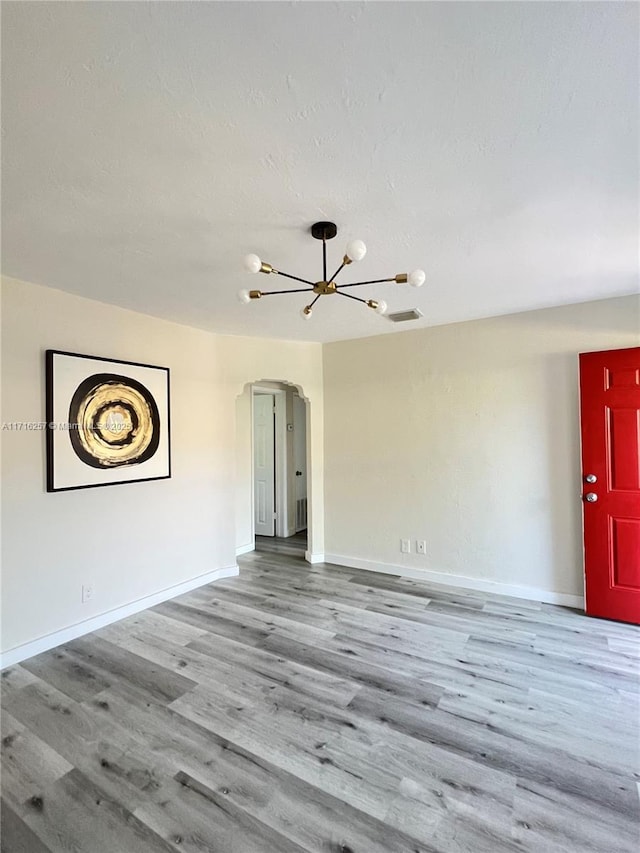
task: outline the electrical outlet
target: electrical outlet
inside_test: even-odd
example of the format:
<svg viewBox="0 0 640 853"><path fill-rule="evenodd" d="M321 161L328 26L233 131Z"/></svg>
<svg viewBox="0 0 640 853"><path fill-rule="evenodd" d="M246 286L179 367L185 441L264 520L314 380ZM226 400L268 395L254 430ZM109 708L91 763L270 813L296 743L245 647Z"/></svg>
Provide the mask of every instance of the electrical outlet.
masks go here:
<svg viewBox="0 0 640 853"><path fill-rule="evenodd" d="M426 554L426 540L417 540L416 543L416 553L424 555Z"/></svg>
<svg viewBox="0 0 640 853"><path fill-rule="evenodd" d="M401 539L401 552L407 554L411 552L411 544L409 539Z"/></svg>
<svg viewBox="0 0 640 853"><path fill-rule="evenodd" d="M94 596L94 588L92 584L84 584L82 587L82 602L84 603L88 602L92 600Z"/></svg>

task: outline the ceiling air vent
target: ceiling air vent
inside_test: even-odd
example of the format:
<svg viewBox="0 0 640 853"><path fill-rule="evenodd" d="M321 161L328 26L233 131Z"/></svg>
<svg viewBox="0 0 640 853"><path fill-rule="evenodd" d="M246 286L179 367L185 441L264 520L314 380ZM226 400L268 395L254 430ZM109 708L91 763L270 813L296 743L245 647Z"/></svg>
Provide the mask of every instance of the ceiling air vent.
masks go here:
<svg viewBox="0 0 640 853"><path fill-rule="evenodd" d="M407 310L393 313L387 315L389 320L395 323L405 322L418 319L424 316L419 309L415 308Z"/></svg>

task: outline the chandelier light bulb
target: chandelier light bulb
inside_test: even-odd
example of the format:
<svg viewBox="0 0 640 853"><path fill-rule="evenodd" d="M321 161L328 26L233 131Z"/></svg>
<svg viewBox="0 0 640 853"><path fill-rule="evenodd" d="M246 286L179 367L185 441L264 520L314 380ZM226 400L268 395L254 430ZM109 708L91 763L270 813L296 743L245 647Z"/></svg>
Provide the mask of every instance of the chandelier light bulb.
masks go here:
<svg viewBox="0 0 640 853"><path fill-rule="evenodd" d="M366 254L367 249L363 241L355 239L349 242L346 248L346 254L350 260L356 262L362 260Z"/></svg>
<svg viewBox="0 0 640 853"><path fill-rule="evenodd" d="M312 309L310 305L307 305L302 309L300 313L302 318L306 320L307 320L311 319L312 313Z"/></svg>
<svg viewBox="0 0 640 853"><path fill-rule="evenodd" d="M370 299L366 301L367 306L374 310L379 314L384 314L387 309L387 305L385 301L381 300Z"/></svg>
<svg viewBox="0 0 640 853"><path fill-rule="evenodd" d="M408 274L407 280L410 285L414 287L420 287L425 283L426 275L424 271L420 269L416 269Z"/></svg>
<svg viewBox="0 0 640 853"><path fill-rule="evenodd" d="M258 273L261 269L262 263L260 258L255 254L247 254L244 259L244 265L246 270L251 273Z"/></svg>
<svg viewBox="0 0 640 853"><path fill-rule="evenodd" d="M247 289L243 289L238 292L238 298L240 302L244 304L248 304L251 300L250 294Z"/></svg>

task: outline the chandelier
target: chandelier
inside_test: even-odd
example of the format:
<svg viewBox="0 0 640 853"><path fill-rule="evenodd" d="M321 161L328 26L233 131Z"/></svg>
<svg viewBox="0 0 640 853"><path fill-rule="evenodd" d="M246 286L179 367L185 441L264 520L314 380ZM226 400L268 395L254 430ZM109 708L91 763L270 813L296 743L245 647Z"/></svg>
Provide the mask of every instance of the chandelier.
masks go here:
<svg viewBox="0 0 640 853"><path fill-rule="evenodd" d="M331 222L315 222L311 228L311 233L314 238L322 241L323 267L322 280L314 282L277 270L270 264L263 262L255 253L245 256L244 263L247 272L279 275L306 285L300 288L269 291L243 289L238 294L240 301L247 304L253 300L257 300L265 296L299 293L315 294L314 298L301 310L301 316L307 320L311 318L315 303L323 296L338 295L363 304L382 315L387 311L387 305L384 300L364 299L345 291L349 288L392 282L399 284L407 283L414 287L421 287L425 280L425 272L417 269L409 273L400 273L393 277L338 285L335 280L344 267L363 259L367 251L364 243L360 240L352 240L347 245L345 254L339 267L331 277L327 277L327 259L326 242L337 235L337 226Z"/></svg>

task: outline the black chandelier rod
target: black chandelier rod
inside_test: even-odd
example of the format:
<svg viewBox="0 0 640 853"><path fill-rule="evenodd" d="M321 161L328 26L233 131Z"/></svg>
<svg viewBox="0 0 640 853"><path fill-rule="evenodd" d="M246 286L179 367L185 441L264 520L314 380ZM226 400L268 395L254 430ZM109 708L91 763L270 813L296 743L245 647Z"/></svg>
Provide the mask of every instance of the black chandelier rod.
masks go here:
<svg viewBox="0 0 640 853"><path fill-rule="evenodd" d="M339 289L335 292L346 298L352 299L352 300L360 302L364 304L367 304L367 300L358 297L352 296L353 295L346 293L342 293Z"/></svg>
<svg viewBox="0 0 640 853"><path fill-rule="evenodd" d="M277 270L273 269L272 272L278 275L307 284L311 287L314 287L314 282L309 281L287 273ZM294 290L290 292L295 292Z"/></svg>
<svg viewBox="0 0 640 853"><path fill-rule="evenodd" d="M308 307L311 308L313 307L318 300L323 294L317 294Z"/></svg>
<svg viewBox="0 0 640 853"><path fill-rule="evenodd" d="M327 276L327 265L326 244L326 240L324 236L322 241L323 247L323 281L327 281L326 274Z"/></svg>
<svg viewBox="0 0 640 853"><path fill-rule="evenodd" d="M367 281L352 283L338 285L339 290L343 289L343 288L359 286L375 284L392 282L396 280L395 277L383 279Z"/></svg>
<svg viewBox="0 0 640 853"><path fill-rule="evenodd" d="M266 291L260 291L262 296L275 295L303 292L309 293L309 288L301 288L299 289L292 289L264 292ZM310 288L313 289L313 286Z"/></svg>
<svg viewBox="0 0 640 853"><path fill-rule="evenodd" d="M343 262L336 271L331 278L332 279L326 279L326 275L324 280L329 281L333 281L340 272L341 272L345 265L346 265L344 261Z"/></svg>

